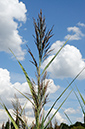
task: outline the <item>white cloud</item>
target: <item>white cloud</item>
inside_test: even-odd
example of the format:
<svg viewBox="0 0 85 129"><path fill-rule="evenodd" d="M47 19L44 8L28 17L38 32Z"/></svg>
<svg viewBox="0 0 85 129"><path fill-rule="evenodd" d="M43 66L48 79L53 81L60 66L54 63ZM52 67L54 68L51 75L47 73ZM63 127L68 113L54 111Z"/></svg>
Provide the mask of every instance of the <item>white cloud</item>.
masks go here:
<svg viewBox="0 0 85 129"><path fill-rule="evenodd" d="M4 113L4 109L0 109L0 129L1 129L3 123L8 122L5 120L8 120L8 116L7 115L5 111Z"/></svg>
<svg viewBox="0 0 85 129"><path fill-rule="evenodd" d="M64 111L68 114L75 114L76 112L77 111L72 108L69 108Z"/></svg>
<svg viewBox="0 0 85 129"><path fill-rule="evenodd" d="M83 68L84 66L85 68L85 63L83 59L82 60L82 56L79 50L80 49L78 49L75 47L71 45L66 45L55 59L52 63L47 70L49 72L50 72L51 77L54 78L65 78L70 77L72 78L76 76ZM58 50L63 44L64 43L60 41L56 41L51 47L52 49L55 48L53 52L52 51L52 55L49 56L47 60L43 63L42 67L43 69L46 65L53 57ZM79 78L81 79L85 79L85 72L83 72L80 76Z"/></svg>
<svg viewBox="0 0 85 129"><path fill-rule="evenodd" d="M17 82L13 84L10 81L11 77L10 79L10 74L8 70L6 69L4 69L0 68L0 97L8 108L10 112L11 111L12 111L11 99L12 101L14 97L14 93L16 93L19 99L22 106L23 108L23 105L27 102L27 104L25 108L25 112L27 121L28 121L28 125L31 125L31 122L34 121L34 116L32 108L32 104L28 101L28 103L27 100L15 90L14 89L13 87L15 87L23 93L30 93L30 92L27 82L22 83L22 84L18 82ZM48 79L50 80L46 80L44 81L49 81L49 85L48 92L53 93L57 91L60 86L55 86L55 85L52 79ZM0 114L1 114L0 125L2 125L1 123L6 122L8 119L8 117L6 113L2 108L0 105ZM56 118L57 121L59 125L62 122L68 123L67 122L59 112L57 112L57 114L56 114L54 119L53 120L54 123ZM74 113L76 112L72 109L68 109L67 108L66 113ZM50 118L56 110L57 109L53 109L50 115ZM48 112L46 111L45 111L46 113ZM4 118L1 117L4 116Z"/></svg>
<svg viewBox="0 0 85 129"><path fill-rule="evenodd" d="M58 123L59 124L63 122L67 122L62 116L58 111L52 120L52 123L55 123L55 119ZM53 117L52 116L56 111L57 110L53 108L50 114L49 113L49 118ZM50 109L49 109L44 113L47 114Z"/></svg>
<svg viewBox="0 0 85 129"><path fill-rule="evenodd" d="M55 82L51 79L47 79L43 80L43 85L49 84L47 86L47 93L50 94L55 93L60 87L58 84L57 86L53 83ZM38 85L35 85L35 89L37 93L38 87Z"/></svg>
<svg viewBox="0 0 85 129"><path fill-rule="evenodd" d="M62 41L58 40L54 43L53 43L50 49L54 50L51 52L52 55L56 53L57 51L58 53L58 51L65 42L66 41Z"/></svg>
<svg viewBox="0 0 85 129"><path fill-rule="evenodd" d="M8 70L6 69L4 69L0 68L0 98L5 104L8 108L9 109L11 110L12 106L11 100L13 100L14 96L15 92L16 93L20 100L21 105L23 106L27 100L24 98L23 97L23 96L16 91L13 87L15 87L23 93L30 93L30 92L27 82L22 83L22 84L18 82L17 82L13 84L10 82L10 78L11 80L10 75L10 74ZM1 117L0 122L1 123L5 122L6 120L7 122L8 117L5 111L3 110L2 109L1 104L0 107L0 113L3 114L2 116L6 116L2 119L2 117ZM28 110L31 111L32 110L32 106L31 103L28 102L26 106L28 105ZM27 110L27 107L26 108Z"/></svg>
<svg viewBox="0 0 85 129"><path fill-rule="evenodd" d="M78 22L77 25L83 27L85 27L85 24L80 22Z"/></svg>
<svg viewBox="0 0 85 129"><path fill-rule="evenodd" d="M61 87L58 85L57 86L55 85L53 80L51 79L46 79L44 80L46 85L47 81L48 83L48 87L47 91L49 94L54 93Z"/></svg>
<svg viewBox="0 0 85 129"><path fill-rule="evenodd" d="M84 118L84 116L80 117L78 117L77 116L76 121L81 121L83 124Z"/></svg>
<svg viewBox="0 0 85 129"><path fill-rule="evenodd" d="M70 40L80 40L83 36L84 38L85 34L82 33L80 29L81 28L79 28L75 26L73 27L68 27L67 30L69 32L71 32L72 30L73 34L72 35L68 34L65 36L65 39L68 39L70 37L69 41Z"/></svg>
<svg viewBox="0 0 85 129"><path fill-rule="evenodd" d="M10 52L8 48L9 48L15 53L18 58L18 59L22 60L24 59L25 51L26 50L22 50L21 46L23 43L22 38L19 34L19 31L17 30L18 28L18 22L14 20L18 20L20 23L21 21L24 22L26 21L26 14L27 10L26 9L25 4L22 4L24 3L17 1L19 0L5 0L7 1L0 0L0 51L4 51L8 53ZM21 27L21 22L20 25Z"/></svg>
<svg viewBox="0 0 85 129"><path fill-rule="evenodd" d="M19 93L14 89L14 87L18 89L19 91L23 93L27 93L30 94L30 90L28 85L27 82L21 83L17 82L13 84L10 82L11 78L10 77L10 72L6 69L4 69L0 68L0 97L5 104L8 108L10 111L12 107L11 100L15 99L14 98L14 94L16 93L18 98L19 98L21 105L24 106L24 104L27 102L27 103L25 110L26 112L26 117L28 117L28 124L30 125L32 121L33 119L34 121L34 116L32 108L32 104L28 101L28 102L27 101L27 99L26 99ZM47 92L52 93L56 92L56 89L57 91L59 87L60 89L60 86L56 86L53 81L52 79L46 79L45 82L46 84L46 81L49 81L48 89ZM4 117L6 114L6 117L3 118L5 119L0 119L0 120L2 124L5 120L6 122L8 117L5 112L6 111L2 110L1 104L0 106L0 111L1 113L1 110Z"/></svg>
<svg viewBox="0 0 85 129"><path fill-rule="evenodd" d="M74 108L76 109L72 108L69 108L65 109L66 114L68 115L70 119L73 123L77 121L79 121L83 123L84 117L84 116L81 111L81 107L80 106L78 107Z"/></svg>

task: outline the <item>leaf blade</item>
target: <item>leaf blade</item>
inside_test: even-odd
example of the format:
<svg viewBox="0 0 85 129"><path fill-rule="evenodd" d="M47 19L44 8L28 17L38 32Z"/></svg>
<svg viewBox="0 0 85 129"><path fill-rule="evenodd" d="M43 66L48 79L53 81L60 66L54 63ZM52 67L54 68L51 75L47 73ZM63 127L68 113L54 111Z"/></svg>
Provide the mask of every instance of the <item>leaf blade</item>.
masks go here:
<svg viewBox="0 0 85 129"><path fill-rule="evenodd" d="M32 83L27 73L24 68L15 55L11 49L9 49L14 56L18 62L25 76L30 89L30 91L32 95L34 101L36 104L36 99L34 98L33 89Z"/></svg>
<svg viewBox="0 0 85 129"><path fill-rule="evenodd" d="M65 92L71 85L76 79L83 71L85 68L85 66L77 75L71 82L60 95L55 101L54 103L47 114L44 120L44 122L45 122L48 116L52 110L56 103L62 96Z"/></svg>
<svg viewBox="0 0 85 129"><path fill-rule="evenodd" d="M73 88L70 92L61 104L58 108L50 119L47 123L45 127L43 128L46 129L50 122L59 110L64 103L67 99L73 90Z"/></svg>
<svg viewBox="0 0 85 129"><path fill-rule="evenodd" d="M67 114L64 112L65 115L71 124L72 126L73 124Z"/></svg>
<svg viewBox="0 0 85 129"><path fill-rule="evenodd" d="M79 90L77 86L76 87L78 92L82 100L84 105L85 105L85 101Z"/></svg>
<svg viewBox="0 0 85 129"><path fill-rule="evenodd" d="M25 95L17 89L14 87L14 89L15 89L27 99L30 101L33 106L35 106L33 102Z"/></svg>
<svg viewBox="0 0 85 129"><path fill-rule="evenodd" d="M13 118L7 108L4 103L2 104L0 103L5 110L11 120L11 121L13 124L15 128L15 129L19 129Z"/></svg>
<svg viewBox="0 0 85 129"><path fill-rule="evenodd" d="M59 50L50 61L46 66L41 74L42 75L46 70L56 57L66 44L70 38L71 37L69 37Z"/></svg>

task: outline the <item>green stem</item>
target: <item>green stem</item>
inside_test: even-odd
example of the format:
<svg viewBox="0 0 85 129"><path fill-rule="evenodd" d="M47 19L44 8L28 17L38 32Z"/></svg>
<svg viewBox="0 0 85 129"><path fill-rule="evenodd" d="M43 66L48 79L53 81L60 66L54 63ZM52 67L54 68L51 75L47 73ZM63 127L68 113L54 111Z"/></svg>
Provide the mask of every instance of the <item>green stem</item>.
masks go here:
<svg viewBox="0 0 85 129"><path fill-rule="evenodd" d="M39 67L37 72L38 74L38 103L36 111L36 115L35 113L36 117L36 129L39 129L39 122L40 110L40 103L39 105L40 101L40 71L41 63L41 59L39 57Z"/></svg>
<svg viewBox="0 0 85 129"><path fill-rule="evenodd" d="M40 89L40 71L41 63L41 59L39 59L39 63L38 76L38 95L39 97Z"/></svg>
<svg viewBox="0 0 85 129"><path fill-rule="evenodd" d="M36 114L36 129L39 129L39 109L37 109Z"/></svg>

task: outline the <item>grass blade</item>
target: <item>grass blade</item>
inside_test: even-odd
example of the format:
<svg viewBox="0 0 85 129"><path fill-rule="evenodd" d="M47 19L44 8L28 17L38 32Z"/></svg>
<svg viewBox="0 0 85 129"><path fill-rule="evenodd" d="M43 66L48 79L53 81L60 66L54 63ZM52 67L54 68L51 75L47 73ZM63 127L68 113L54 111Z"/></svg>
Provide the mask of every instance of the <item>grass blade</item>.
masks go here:
<svg viewBox="0 0 85 129"><path fill-rule="evenodd" d="M43 114L42 119L42 120L41 124L40 129L44 129L44 107L43 109L42 116Z"/></svg>
<svg viewBox="0 0 85 129"><path fill-rule="evenodd" d="M33 102L25 95L17 89L14 87L14 89L15 89L21 94L28 100L30 101L33 106L35 106Z"/></svg>
<svg viewBox="0 0 85 129"><path fill-rule="evenodd" d="M78 96L77 95L75 91L74 90L74 94L75 94L78 101L81 107L83 114L85 114L83 107L80 101ZM77 87L77 86L76 85L76 87ZM78 89L77 88L77 90L78 90Z"/></svg>
<svg viewBox="0 0 85 129"><path fill-rule="evenodd" d="M32 84L30 78L29 78L27 73L22 65L14 54L11 49L9 49L14 56L18 62L25 76L27 81L30 88L31 94L32 92Z"/></svg>
<svg viewBox="0 0 85 129"><path fill-rule="evenodd" d="M22 118L18 116L19 120L23 123L24 123L24 125L28 128L26 129L30 129L30 127L28 127L28 125L24 122Z"/></svg>
<svg viewBox="0 0 85 129"><path fill-rule="evenodd" d="M43 71L41 75L46 71L46 70L56 57L63 48L70 38L70 36L67 40L59 50L55 55L46 66Z"/></svg>
<svg viewBox="0 0 85 129"><path fill-rule="evenodd" d="M66 88L56 100L50 109L45 118L44 121L45 122L48 116L52 110L56 103L62 96L65 92L71 85L76 79L83 71L85 68L83 68L77 75Z"/></svg>
<svg viewBox="0 0 85 129"><path fill-rule="evenodd" d="M64 112L65 115L71 124L72 126L73 124L67 114Z"/></svg>
<svg viewBox="0 0 85 129"><path fill-rule="evenodd" d="M26 106L27 103L27 101L22 109L21 114L21 116Z"/></svg>
<svg viewBox="0 0 85 129"><path fill-rule="evenodd" d="M33 94L33 88L32 83L27 73L22 65L19 61L14 54L11 49L9 49L14 56L18 62L25 76L30 89L31 94L35 103L36 103L36 100Z"/></svg>
<svg viewBox="0 0 85 129"><path fill-rule="evenodd" d="M84 105L85 105L85 101L79 90L77 86L76 87L78 92L82 100Z"/></svg>
<svg viewBox="0 0 85 129"><path fill-rule="evenodd" d="M85 113L82 105L76 93L74 92L79 103L81 107L83 114Z"/></svg>
<svg viewBox="0 0 85 129"><path fill-rule="evenodd" d="M6 104L2 104L0 103L7 113L8 115L11 120L11 121L13 124L15 128L15 129L19 129L13 118L5 105Z"/></svg>
<svg viewBox="0 0 85 129"><path fill-rule="evenodd" d="M44 128L45 129L46 129L49 124L53 118L59 110L64 103L67 99L73 90L73 88L64 100L59 107L55 112L48 122Z"/></svg>

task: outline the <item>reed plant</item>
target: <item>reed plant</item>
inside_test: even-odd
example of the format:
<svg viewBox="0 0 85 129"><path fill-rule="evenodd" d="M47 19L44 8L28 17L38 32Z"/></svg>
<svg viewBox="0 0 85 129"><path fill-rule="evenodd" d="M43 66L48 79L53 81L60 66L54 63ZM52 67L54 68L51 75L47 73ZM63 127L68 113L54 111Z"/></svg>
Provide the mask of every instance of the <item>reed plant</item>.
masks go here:
<svg viewBox="0 0 85 129"><path fill-rule="evenodd" d="M30 101L33 107L34 114L35 120L35 122L33 128L36 129L46 129L51 121L59 110L64 103L67 99L73 90L74 89L72 89L60 105L53 115L48 121L46 124L47 119L49 116L52 110L56 103L62 96L70 86L81 73L84 69L81 70L78 74L65 89L55 101L53 105L51 107L49 111L45 117L44 114L44 107L47 102L48 95L47 90L49 82L48 80L45 84L45 80L47 77L47 69L63 48L68 41L69 39L65 42L59 50L49 62L42 71L41 68L41 66L43 62L47 59L52 50L50 50L50 43L49 41L50 39L53 35L53 27L49 30L47 32L46 28L45 17L42 16L42 11L41 9L39 15L38 13L38 17L37 21L34 19L33 18L35 33L35 35L33 35L34 39L34 42L37 48L38 54L38 62L36 59L29 47L30 46L27 46L28 52L30 55L32 59L30 62L35 66L36 70L36 80L38 81L31 80L26 71L11 49L10 50L15 57L19 64L26 78L28 85L30 89L31 97L33 99L30 99L30 97L27 97L26 94L22 93L17 89L16 90L21 94L29 101ZM18 125L16 123L10 113L5 104L2 102L1 104L6 111L10 118L13 124L16 129L19 129ZM21 119L20 116L19 119ZM23 122L26 124L24 121ZM30 128L32 127L27 127ZM35 89L37 88L37 90ZM36 86L37 84L37 87Z"/></svg>

